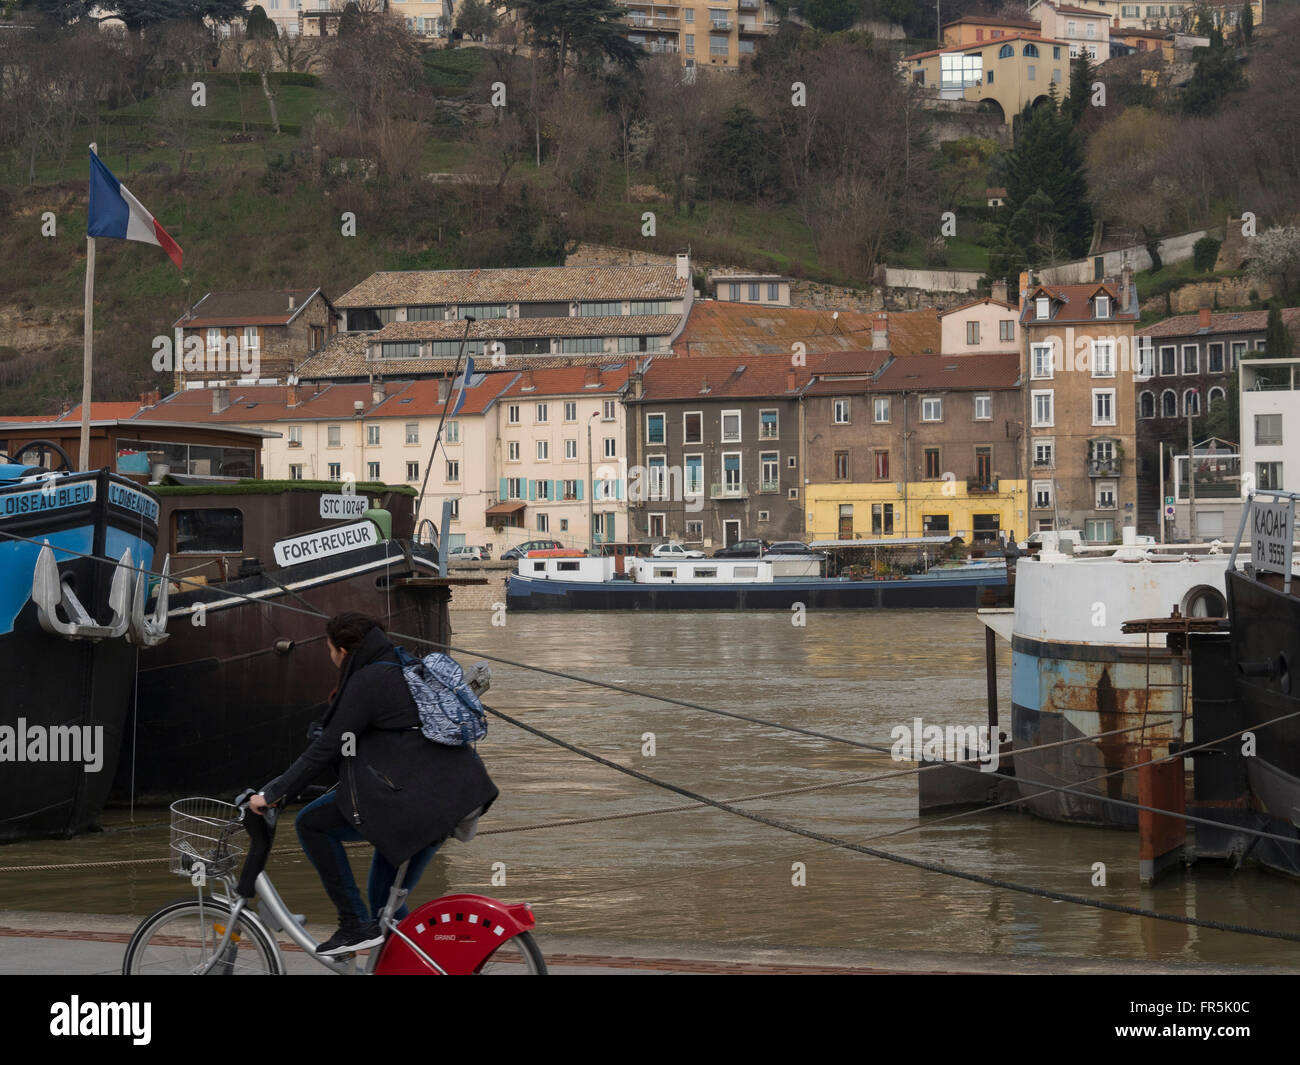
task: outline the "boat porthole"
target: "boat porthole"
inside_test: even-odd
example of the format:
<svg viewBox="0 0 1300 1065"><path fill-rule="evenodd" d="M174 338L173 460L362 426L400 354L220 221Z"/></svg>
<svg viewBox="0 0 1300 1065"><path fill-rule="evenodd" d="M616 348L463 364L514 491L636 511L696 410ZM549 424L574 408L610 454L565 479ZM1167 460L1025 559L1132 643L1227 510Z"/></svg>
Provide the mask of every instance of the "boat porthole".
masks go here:
<svg viewBox="0 0 1300 1065"><path fill-rule="evenodd" d="M1225 596L1216 589L1207 585L1199 585L1189 590L1184 597L1181 606L1181 612L1184 617L1225 617L1227 613Z"/></svg>

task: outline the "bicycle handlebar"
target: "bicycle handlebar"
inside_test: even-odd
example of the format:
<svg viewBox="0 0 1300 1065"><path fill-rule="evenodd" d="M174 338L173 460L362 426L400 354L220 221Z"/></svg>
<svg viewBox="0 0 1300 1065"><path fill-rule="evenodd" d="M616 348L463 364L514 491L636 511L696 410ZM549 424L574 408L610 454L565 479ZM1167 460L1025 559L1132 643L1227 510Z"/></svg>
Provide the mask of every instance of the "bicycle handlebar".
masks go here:
<svg viewBox="0 0 1300 1065"><path fill-rule="evenodd" d="M255 789L248 789L236 799L235 805L241 810L241 821L250 838L250 847L243 866L236 889L238 896L248 899L254 898L256 880L264 870L273 841L278 812L275 806L268 807L264 814L249 813L248 800L256 793Z"/></svg>

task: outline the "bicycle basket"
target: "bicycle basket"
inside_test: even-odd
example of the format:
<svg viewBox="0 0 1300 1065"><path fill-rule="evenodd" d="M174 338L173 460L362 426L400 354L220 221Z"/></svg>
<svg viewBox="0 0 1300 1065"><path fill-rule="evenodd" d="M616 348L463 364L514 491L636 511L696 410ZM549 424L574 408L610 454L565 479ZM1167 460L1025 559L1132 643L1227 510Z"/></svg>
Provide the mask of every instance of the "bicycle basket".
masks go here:
<svg viewBox="0 0 1300 1065"><path fill-rule="evenodd" d="M219 877L232 873L245 851L240 838L241 826L238 807L224 801L207 798L194 797L177 800L170 805L171 821L169 865L170 872L187 877L191 877L196 862L202 862L206 876Z"/></svg>

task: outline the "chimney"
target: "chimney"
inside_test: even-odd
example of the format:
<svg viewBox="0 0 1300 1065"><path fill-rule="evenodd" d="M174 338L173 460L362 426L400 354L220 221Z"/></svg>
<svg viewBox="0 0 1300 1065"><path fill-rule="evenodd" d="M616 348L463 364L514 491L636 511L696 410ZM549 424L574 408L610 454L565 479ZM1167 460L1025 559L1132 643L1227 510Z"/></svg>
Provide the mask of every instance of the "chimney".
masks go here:
<svg viewBox="0 0 1300 1065"><path fill-rule="evenodd" d="M1201 306L1198 310L1198 329L1203 330L1209 330L1211 327L1211 308L1208 306Z"/></svg>
<svg viewBox="0 0 1300 1065"><path fill-rule="evenodd" d="M876 313L873 317L872 350L889 350L888 313L883 311Z"/></svg>
<svg viewBox="0 0 1300 1065"><path fill-rule="evenodd" d="M288 306L289 310L293 310L295 307L295 297L291 292L288 296Z"/></svg>
<svg viewBox="0 0 1300 1065"><path fill-rule="evenodd" d="M711 390L708 380L707 375L704 376L699 395L700 394L708 394Z"/></svg>
<svg viewBox="0 0 1300 1065"><path fill-rule="evenodd" d="M1126 258L1123 263L1121 271L1120 282L1121 289L1120 296L1120 308L1127 313L1130 309L1130 291L1132 284L1132 269L1131 262Z"/></svg>
<svg viewBox="0 0 1300 1065"><path fill-rule="evenodd" d="M678 252L676 255L676 280L683 281L689 281L691 278L691 271L689 250L685 252Z"/></svg>
<svg viewBox="0 0 1300 1065"><path fill-rule="evenodd" d="M301 404L298 383L295 381L289 384L287 392L287 407L294 408Z"/></svg>
<svg viewBox="0 0 1300 1065"><path fill-rule="evenodd" d="M69 413L72 409L71 405L68 401L64 401L61 406L61 415L65 415Z"/></svg>
<svg viewBox="0 0 1300 1065"><path fill-rule="evenodd" d="M601 371L599 365L590 365L585 368L584 379L584 388L598 388L601 384Z"/></svg>
<svg viewBox="0 0 1300 1065"><path fill-rule="evenodd" d="M372 401L373 405L377 406L386 400L386 384L381 380L372 383Z"/></svg>
<svg viewBox="0 0 1300 1065"><path fill-rule="evenodd" d="M789 393L795 391L797 386L796 381L796 374L792 369L787 372L787 384L786 389Z"/></svg>
<svg viewBox="0 0 1300 1065"><path fill-rule="evenodd" d="M1004 303L1008 303L1008 293L1006 280L1001 278L992 282L991 289L991 298L996 301Z"/></svg>
<svg viewBox="0 0 1300 1065"><path fill-rule="evenodd" d="M440 406L446 403L449 395L449 382L447 378L438 378L438 395L437 402Z"/></svg>
<svg viewBox="0 0 1300 1065"><path fill-rule="evenodd" d="M1025 270L1021 272L1019 276L1019 303L1023 305L1028 296L1032 286L1032 271Z"/></svg>
<svg viewBox="0 0 1300 1065"><path fill-rule="evenodd" d="M520 386L522 391L535 391L536 387L535 377L532 370L525 370L522 376Z"/></svg>
<svg viewBox="0 0 1300 1065"><path fill-rule="evenodd" d="M212 390L212 404L211 409L213 414L221 414L230 407L229 390L226 386L218 386Z"/></svg>

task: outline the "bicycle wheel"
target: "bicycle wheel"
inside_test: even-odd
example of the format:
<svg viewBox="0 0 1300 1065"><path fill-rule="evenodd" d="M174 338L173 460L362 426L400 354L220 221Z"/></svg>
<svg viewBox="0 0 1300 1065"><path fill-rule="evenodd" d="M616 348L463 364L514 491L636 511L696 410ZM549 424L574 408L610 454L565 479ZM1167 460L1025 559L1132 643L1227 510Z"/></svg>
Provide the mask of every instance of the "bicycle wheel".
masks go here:
<svg viewBox="0 0 1300 1065"><path fill-rule="evenodd" d="M530 933L520 932L503 943L482 963L475 975L547 975L547 968L542 953Z"/></svg>
<svg viewBox="0 0 1300 1065"><path fill-rule="evenodd" d="M201 907L196 899L182 899L167 905L145 919L135 931L127 947L122 969L123 975L166 974L195 974L204 966L223 937L231 911L227 903L206 899ZM282 961L277 947L260 924L242 915L222 958L210 971L209 975L283 975Z"/></svg>

